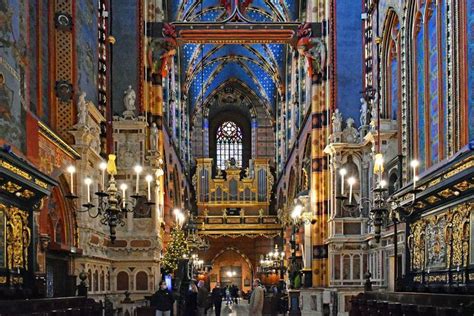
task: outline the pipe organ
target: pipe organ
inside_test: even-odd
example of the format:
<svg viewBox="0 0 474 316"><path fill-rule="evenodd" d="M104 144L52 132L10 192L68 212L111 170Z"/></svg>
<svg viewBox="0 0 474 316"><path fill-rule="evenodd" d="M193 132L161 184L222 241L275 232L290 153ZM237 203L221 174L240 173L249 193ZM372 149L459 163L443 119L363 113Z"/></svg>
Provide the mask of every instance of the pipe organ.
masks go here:
<svg viewBox="0 0 474 316"><path fill-rule="evenodd" d="M214 172L214 162L212 158L198 158L196 172L193 178L193 184L195 188L197 203L200 213L207 212L214 214L219 213L228 208L243 210L249 214L263 213L268 215L268 210L270 203L271 192L274 181L273 176L270 170L268 159L262 159L258 158L253 160L250 167L244 170L228 162L225 170L218 169Z"/></svg>

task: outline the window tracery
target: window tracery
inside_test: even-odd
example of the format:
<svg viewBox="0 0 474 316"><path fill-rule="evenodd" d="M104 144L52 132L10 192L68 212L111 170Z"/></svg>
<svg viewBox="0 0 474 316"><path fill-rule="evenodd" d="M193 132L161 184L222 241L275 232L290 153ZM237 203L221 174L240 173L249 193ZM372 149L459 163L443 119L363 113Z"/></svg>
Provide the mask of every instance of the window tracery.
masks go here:
<svg viewBox="0 0 474 316"><path fill-rule="evenodd" d="M413 130L414 141L413 146L413 158L419 159L422 170L445 158L448 151L447 133L448 118L446 101L447 97L446 68L447 57L446 38L446 1L436 1L432 0L420 5L417 10L415 17L415 26L413 35L414 59L414 97Z"/></svg>
<svg viewBox="0 0 474 316"><path fill-rule="evenodd" d="M222 170L226 169L226 163L233 158L237 167L242 167L242 151L243 137L241 128L234 122L230 121L226 121L219 126L217 130L216 136L217 150L217 168Z"/></svg>

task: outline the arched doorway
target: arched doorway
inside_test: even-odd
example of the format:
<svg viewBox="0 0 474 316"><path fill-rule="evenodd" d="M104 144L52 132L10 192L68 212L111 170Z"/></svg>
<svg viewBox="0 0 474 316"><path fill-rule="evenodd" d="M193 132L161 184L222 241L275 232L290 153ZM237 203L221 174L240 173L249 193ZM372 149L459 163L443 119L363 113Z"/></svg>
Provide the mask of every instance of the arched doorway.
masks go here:
<svg viewBox="0 0 474 316"><path fill-rule="evenodd" d="M210 285L212 289L215 286L216 282L220 282L222 287L233 284L243 291L248 292L251 288L251 281L253 277L253 267L248 257L237 249L233 247L228 247L228 248L221 250L214 258L211 262L212 266L212 270L210 274Z"/></svg>

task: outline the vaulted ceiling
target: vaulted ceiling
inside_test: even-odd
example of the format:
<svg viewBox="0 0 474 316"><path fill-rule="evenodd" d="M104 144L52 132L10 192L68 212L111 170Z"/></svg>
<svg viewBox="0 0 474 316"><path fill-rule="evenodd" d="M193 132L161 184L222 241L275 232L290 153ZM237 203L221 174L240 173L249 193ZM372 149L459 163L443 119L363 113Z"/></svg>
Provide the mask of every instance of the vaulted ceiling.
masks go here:
<svg viewBox="0 0 474 316"><path fill-rule="evenodd" d="M240 82L251 89L269 109L273 109L276 103L278 93L284 91L285 83L285 67L287 59L287 51L286 44L233 44L229 45L203 44L186 44L180 47L180 72L183 91L188 97L192 112L197 105L206 103L206 100L216 88L221 87L228 82ZM188 22L223 22L234 12L235 0L175 0L169 2L169 17L171 21ZM257 23L276 22L293 22L297 20L299 15L299 1L289 0L239 0L239 10L246 20Z"/></svg>

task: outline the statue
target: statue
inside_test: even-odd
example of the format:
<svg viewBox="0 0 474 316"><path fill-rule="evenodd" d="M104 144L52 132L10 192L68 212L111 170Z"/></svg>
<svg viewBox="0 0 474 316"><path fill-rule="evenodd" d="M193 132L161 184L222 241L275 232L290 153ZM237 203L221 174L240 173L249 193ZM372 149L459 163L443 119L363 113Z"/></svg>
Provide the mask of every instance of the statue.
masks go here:
<svg viewBox="0 0 474 316"><path fill-rule="evenodd" d="M80 93L77 105L77 117L78 121L76 125L77 127L81 127L86 126L87 122L87 117L88 113L86 99L85 101L86 93L87 92L82 92Z"/></svg>
<svg viewBox="0 0 474 316"><path fill-rule="evenodd" d="M222 179L223 177L222 170L221 168L217 168L217 173L216 178L218 179Z"/></svg>
<svg viewBox="0 0 474 316"><path fill-rule="evenodd" d="M129 85L127 89L127 90L124 91L123 102L125 109L123 113L124 118L127 119L132 119L135 117L135 113L136 107L135 108L136 94L134 90L133 90L131 85Z"/></svg>
<svg viewBox="0 0 474 316"><path fill-rule="evenodd" d="M137 108L135 106L136 94L134 90L133 90L131 85L129 85L127 90L124 91L124 100L123 98L125 108L129 111L133 111Z"/></svg>
<svg viewBox="0 0 474 316"><path fill-rule="evenodd" d="M244 178L249 178L250 174L250 170L248 166L247 168L245 168L244 174Z"/></svg>
<svg viewBox="0 0 474 316"><path fill-rule="evenodd" d="M320 38L308 37L303 37L298 40L297 47L298 52L305 57L308 65L308 73L311 78L316 81L322 80L323 75L326 63L326 48L324 42Z"/></svg>
<svg viewBox="0 0 474 316"><path fill-rule="evenodd" d="M368 106L366 101L364 98L360 98L361 105L360 112L360 122L361 126L363 126L367 125L368 121L367 123Z"/></svg>
<svg viewBox="0 0 474 316"><path fill-rule="evenodd" d="M342 115L339 111L339 109L337 109L333 112L332 117L332 125L333 133L338 133L342 131Z"/></svg>
<svg viewBox="0 0 474 316"><path fill-rule="evenodd" d="M343 132L343 140L348 143L355 143L357 140L358 142L359 134L359 133L357 129L353 126L354 122L354 119L350 118L349 117L346 121L347 126L346 127Z"/></svg>
<svg viewBox="0 0 474 316"><path fill-rule="evenodd" d="M150 151L154 152L158 151L158 130L157 126L155 122L153 122L151 127L150 130Z"/></svg>

